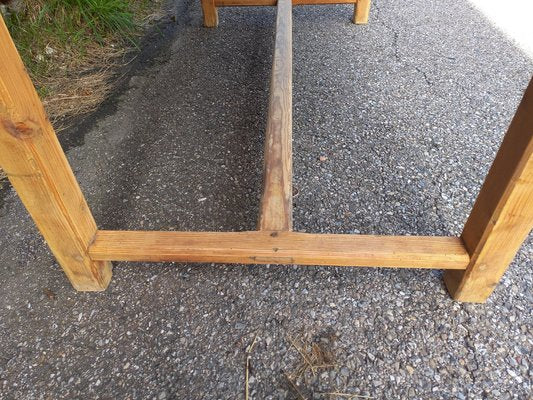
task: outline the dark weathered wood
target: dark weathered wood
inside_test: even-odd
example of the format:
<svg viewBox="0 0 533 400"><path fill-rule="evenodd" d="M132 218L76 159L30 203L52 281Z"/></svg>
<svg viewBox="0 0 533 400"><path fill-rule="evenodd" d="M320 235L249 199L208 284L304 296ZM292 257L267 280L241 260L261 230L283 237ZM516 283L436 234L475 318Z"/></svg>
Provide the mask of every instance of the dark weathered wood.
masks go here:
<svg viewBox="0 0 533 400"><path fill-rule="evenodd" d="M96 225L75 178L62 150L37 94L0 15L0 166L4 171L74 287L79 290L102 290L106 288L111 278L111 266L109 262L91 261L86 250L96 234Z"/></svg>
<svg viewBox="0 0 533 400"><path fill-rule="evenodd" d="M290 0L279 0L277 7L277 16L275 45L270 90L269 104L265 138L263 190L260 208L260 213L258 226L260 230L279 231L292 229L292 6Z"/></svg>
<svg viewBox="0 0 533 400"><path fill-rule="evenodd" d="M446 272L445 281L450 292L456 300L471 302L484 302L490 295L527 236L533 227L533 79L527 89L502 143L465 226L461 237L471 257L471 261L465 273Z"/></svg>
<svg viewBox="0 0 533 400"><path fill-rule="evenodd" d="M291 232L272 232L264 231L242 232L170 232L144 231L99 231L89 251L92 258L96 260L137 261L152 261L211 262L258 264L288 264L389 267L455 269L464 269L469 261L469 257L458 237L429 237L375 236L340 234L314 234Z"/></svg>

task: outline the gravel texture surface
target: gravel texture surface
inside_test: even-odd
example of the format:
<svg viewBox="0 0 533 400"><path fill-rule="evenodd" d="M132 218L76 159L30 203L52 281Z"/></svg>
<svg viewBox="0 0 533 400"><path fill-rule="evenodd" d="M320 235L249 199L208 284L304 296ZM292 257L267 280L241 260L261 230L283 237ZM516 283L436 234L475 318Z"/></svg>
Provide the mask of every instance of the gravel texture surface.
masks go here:
<svg viewBox="0 0 533 400"><path fill-rule="evenodd" d="M486 305L459 304L450 300L438 271L351 268L115 263L113 282L103 293L76 293L70 286L12 189L4 186L0 203L0 399L106 398L243 399L244 395L246 347L256 338L250 358L250 391L254 399L342 399L327 392L350 393L380 399L526 399L532 396L532 239L528 240ZM298 7L294 9L294 226L298 231L389 234L458 235L533 70L533 63L464 0L413 1L374 0L369 26L353 26L351 6ZM102 110L61 138L100 227L110 229L245 230L255 228L259 202L263 140L272 52L275 10L271 8L221 9L219 29L202 29L199 1L187 0L171 8L178 21L162 20L161 35L148 40L143 53L124 86ZM301 347L315 346L328 354L326 362L335 366L308 371L294 381L299 395L286 378L295 375L303 360L289 339Z"/></svg>

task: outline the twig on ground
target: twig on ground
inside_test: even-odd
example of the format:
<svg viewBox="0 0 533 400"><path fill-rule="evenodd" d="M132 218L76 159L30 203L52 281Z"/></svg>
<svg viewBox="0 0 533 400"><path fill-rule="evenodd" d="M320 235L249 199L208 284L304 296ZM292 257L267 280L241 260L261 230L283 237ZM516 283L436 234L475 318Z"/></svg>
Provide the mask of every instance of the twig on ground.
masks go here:
<svg viewBox="0 0 533 400"><path fill-rule="evenodd" d="M288 374L285 371L284 374L287 380L291 386L298 396L300 400L307 400L305 396L302 394L298 387Z"/></svg>
<svg viewBox="0 0 533 400"><path fill-rule="evenodd" d="M290 336L287 337L292 346L296 349L303 359L304 361L311 370L314 376L315 374L316 376L315 368L312 363L309 359L306 354L304 354L303 350L298 347Z"/></svg>
<svg viewBox="0 0 533 400"><path fill-rule="evenodd" d="M246 352L246 353L250 354L252 352L257 340L257 333L254 337L253 341L252 342L248 347L247 345Z"/></svg>
<svg viewBox="0 0 533 400"><path fill-rule="evenodd" d="M354 399L360 398L361 399L374 399L374 397L370 396L361 395L355 394L336 392L322 392L318 394L320 394L332 396L343 397L343 398Z"/></svg>
<svg viewBox="0 0 533 400"><path fill-rule="evenodd" d="M245 400L249 400L249 376L250 364L251 354L256 343L257 339L257 334L256 334L251 344L247 346L246 351L245 349L246 354L245 375Z"/></svg>

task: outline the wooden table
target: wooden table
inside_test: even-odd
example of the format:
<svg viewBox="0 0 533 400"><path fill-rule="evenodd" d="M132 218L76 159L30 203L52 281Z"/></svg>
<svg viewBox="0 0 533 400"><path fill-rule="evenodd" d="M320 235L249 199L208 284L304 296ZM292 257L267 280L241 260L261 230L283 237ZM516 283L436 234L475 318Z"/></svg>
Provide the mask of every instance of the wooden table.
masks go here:
<svg viewBox="0 0 533 400"><path fill-rule="evenodd" d="M204 26L209 27L216 27L218 24L218 17L217 8L219 7L238 6L274 6L278 5L278 0L201 0L203 15ZM354 6L353 22L356 24L365 24L368 22L371 0L292 0L292 5L315 5L338 4L353 4Z"/></svg>
<svg viewBox="0 0 533 400"><path fill-rule="evenodd" d="M110 282L112 271L111 261L157 261L358 266L443 269L445 282L452 296L459 301L484 302L490 295L533 226L533 80L529 86L503 141L460 237L441 237L320 234L293 232L292 224L292 4L317 4L347 2L356 3L355 22L367 22L369 1L293 0L202 0L205 26L217 26L216 7L232 5L277 5L276 34L266 132L264 168L264 183L257 230L249 232L197 232L107 231L99 230L47 117L42 105L4 24L0 18L0 164L74 287L80 291L104 290Z"/></svg>

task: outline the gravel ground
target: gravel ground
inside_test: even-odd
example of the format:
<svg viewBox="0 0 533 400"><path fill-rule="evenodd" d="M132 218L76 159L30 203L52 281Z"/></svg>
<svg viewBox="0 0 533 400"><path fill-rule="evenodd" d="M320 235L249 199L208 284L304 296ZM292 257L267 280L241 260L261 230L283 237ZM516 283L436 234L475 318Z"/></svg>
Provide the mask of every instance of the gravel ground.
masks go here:
<svg viewBox="0 0 533 400"><path fill-rule="evenodd" d="M363 395L378 399L531 399L532 305L532 238L528 240L486 305L453 303L446 292L439 271L351 268L117 263L110 288L103 293L77 293L72 289L12 190L6 187L0 201L0 397L5 399L110 398L236 399L244 397L246 347L257 337L251 356L250 392L255 399L299 399L287 379L303 361L288 339L327 350L332 367L307 372L295 382L305 398L343 398L325 393L339 392ZM299 7L294 9L294 143L295 227L298 231L458 235L533 69L533 63L464 0L413 1L374 0L369 26L352 26L350 6ZM95 115L61 138L100 227L111 229L254 230L259 203L262 149L272 51L275 10L271 8L221 9L219 29L202 29L199 1L187 0L174 7L178 22L161 21L162 37L149 39L124 88Z"/></svg>

